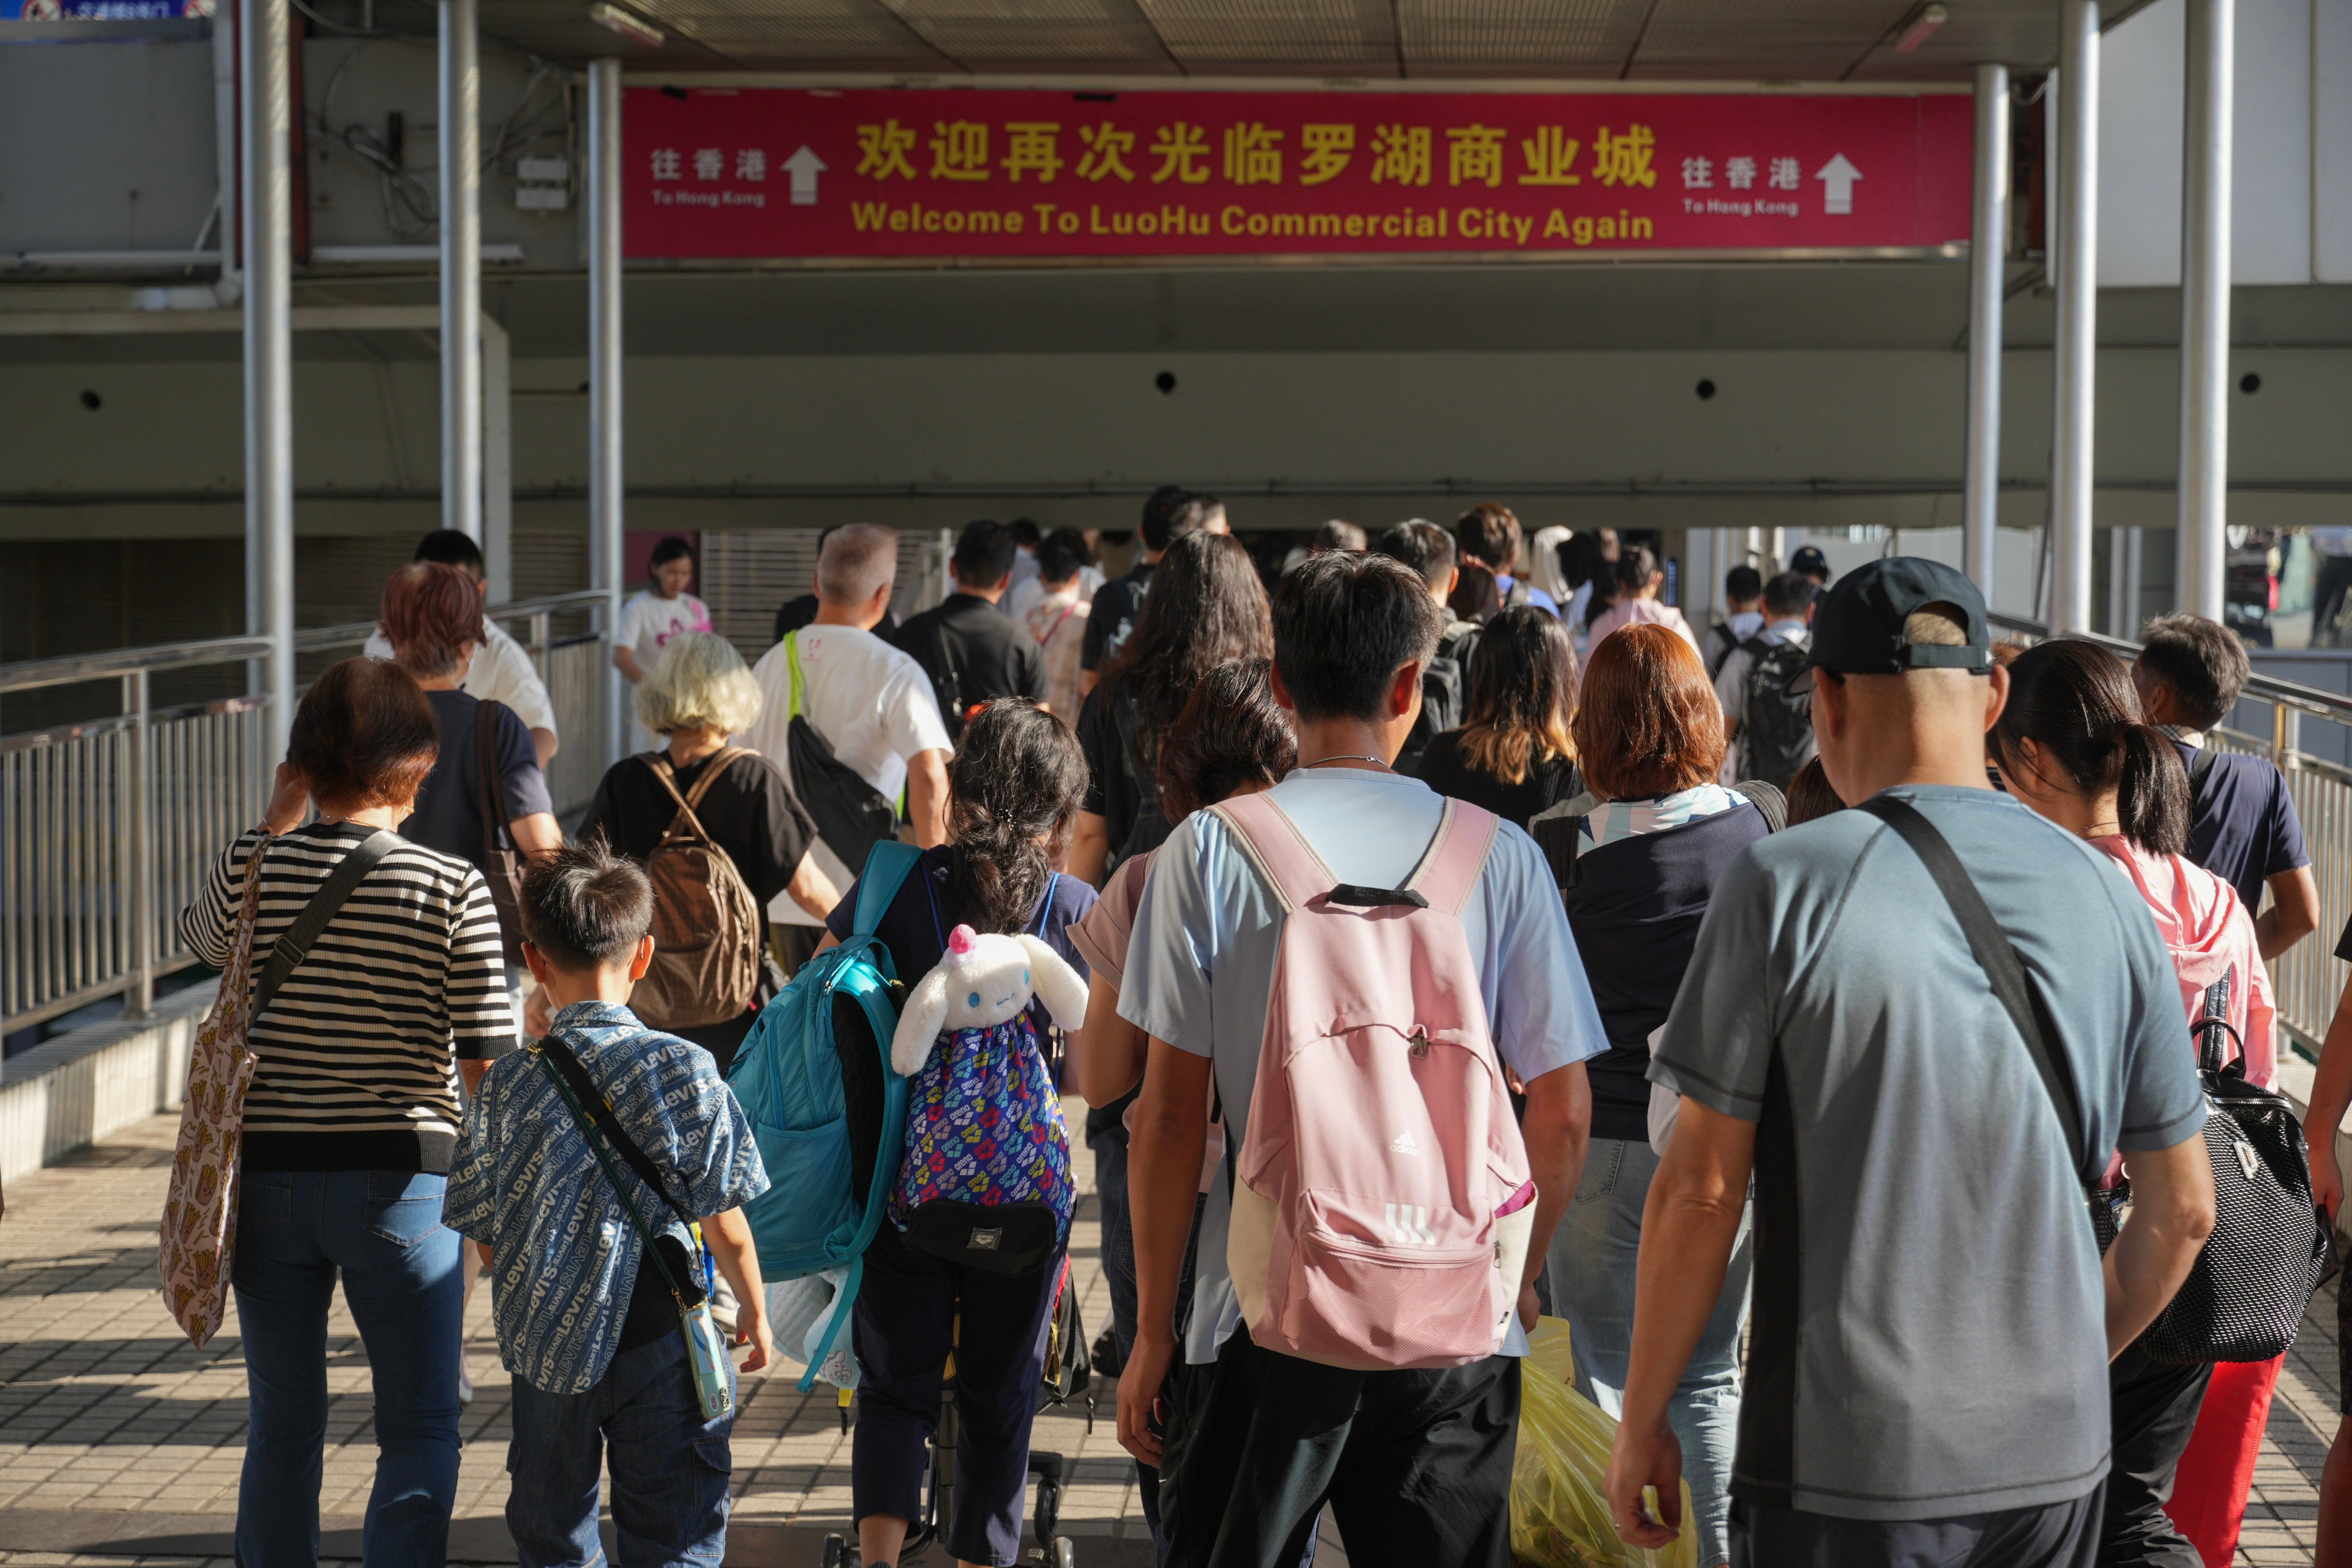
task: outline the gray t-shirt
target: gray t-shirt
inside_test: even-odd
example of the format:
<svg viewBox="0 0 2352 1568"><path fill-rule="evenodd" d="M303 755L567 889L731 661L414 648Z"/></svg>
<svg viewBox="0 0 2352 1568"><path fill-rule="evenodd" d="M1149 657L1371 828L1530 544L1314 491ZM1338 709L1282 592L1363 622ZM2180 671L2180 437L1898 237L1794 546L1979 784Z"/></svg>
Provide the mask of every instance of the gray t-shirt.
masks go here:
<svg viewBox="0 0 2352 1568"><path fill-rule="evenodd" d="M1739 1499L1861 1520L1933 1520L2079 1499L2106 1476L2110 1448L2102 1268L2063 1131L2028 1052L1925 866L1896 834L1870 815L1847 810L1758 842L1717 889L1650 1077L1720 1113L1757 1122L1754 1328L1731 1492ZM2084 1109L2092 1156L2168 1148L2197 1135L2205 1113L2172 967L2146 906L2108 858L2001 794L1978 788L1912 786L1896 789L1946 836L2019 951L2046 1005Z"/></svg>

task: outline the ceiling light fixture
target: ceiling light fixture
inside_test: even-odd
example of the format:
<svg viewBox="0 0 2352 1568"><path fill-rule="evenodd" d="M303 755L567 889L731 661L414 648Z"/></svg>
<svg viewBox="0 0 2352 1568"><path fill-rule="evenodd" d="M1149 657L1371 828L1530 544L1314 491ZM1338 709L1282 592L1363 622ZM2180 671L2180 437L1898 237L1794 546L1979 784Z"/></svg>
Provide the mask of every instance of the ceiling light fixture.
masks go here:
<svg viewBox="0 0 2352 1568"><path fill-rule="evenodd" d="M1945 5L1934 3L1920 5L1902 23L1894 46L1895 51L1906 53L1914 51L1949 20L1949 12Z"/></svg>
<svg viewBox="0 0 2352 1568"><path fill-rule="evenodd" d="M614 5L601 1L589 7L588 16L591 20L623 37L652 47L660 47L666 42L666 33L652 24Z"/></svg>

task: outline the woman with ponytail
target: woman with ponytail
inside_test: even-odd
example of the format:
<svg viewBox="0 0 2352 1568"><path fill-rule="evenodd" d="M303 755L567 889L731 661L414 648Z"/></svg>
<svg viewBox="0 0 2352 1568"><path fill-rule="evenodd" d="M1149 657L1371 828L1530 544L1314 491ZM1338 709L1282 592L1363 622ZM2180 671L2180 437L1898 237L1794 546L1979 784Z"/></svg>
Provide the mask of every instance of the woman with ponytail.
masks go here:
<svg viewBox="0 0 2352 1568"><path fill-rule="evenodd" d="M853 1311L853 1335L863 1378L852 1465L853 1508L866 1563L895 1563L910 1521L920 1517L929 1439L940 1420L942 1363L961 1311L961 1335L954 1340L961 1440L955 1512L947 1541L959 1562L1011 1562L1021 1533L1032 1406L1040 1380L1061 1257L1016 1275L976 1270L911 1247L893 1224L882 1224L865 1257L865 1278ZM1066 854L1087 775L1077 742L1058 720L1025 699L991 700L971 717L947 768L949 842L923 853L877 926L899 977L910 983L937 966L959 924L981 933L1037 934L1087 979L1088 969L1068 930L1097 901L1094 889L1053 867ZM858 893L853 885L831 916L822 951L848 935ZM1053 1029L1041 1004L1033 1003L1041 1040Z"/></svg>
<svg viewBox="0 0 2352 1568"><path fill-rule="evenodd" d="M2010 698L1989 740L2007 790L2043 816L2076 833L2113 859L2146 900L2177 967L2184 1006L2183 1049L2193 1049L2186 1023L2203 1013L2210 986L2229 980L2229 1022L2242 1044L2247 1079L2267 1087L2275 1077L2274 1003L2252 917L2230 884L2186 858L2189 784L2176 747L2146 720L2126 665L2093 643L2061 638L2034 647L2010 664ZM2190 1567L2232 1561L2272 1394L2284 1360L2181 1368L2153 1363L2134 1346L2110 1365L2114 1462L2107 1486L2099 1563Z"/></svg>

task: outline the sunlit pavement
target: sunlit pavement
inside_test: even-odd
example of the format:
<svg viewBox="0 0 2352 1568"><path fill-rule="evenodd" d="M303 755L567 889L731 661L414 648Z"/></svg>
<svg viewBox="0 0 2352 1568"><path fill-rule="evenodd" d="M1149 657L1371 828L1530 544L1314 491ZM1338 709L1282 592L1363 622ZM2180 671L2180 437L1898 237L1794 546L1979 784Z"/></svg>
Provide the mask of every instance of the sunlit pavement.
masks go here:
<svg viewBox="0 0 2352 1568"><path fill-rule="evenodd" d="M201 1352L178 1334L154 1290L154 1233L177 1120L160 1117L12 1185L0 1236L0 1565L226 1563L247 1424L236 1313ZM745 1379L734 1441L736 1506L729 1562L765 1568L814 1563L823 1532L847 1528L849 1444L828 1390L805 1397L782 1374ZM2320 1468L2336 1423L2333 1297L2319 1299L2279 1386L2240 1553L2242 1564L2309 1564ZM1100 1379L1091 1436L1082 1402L1040 1415L1035 1442L1076 1459L1061 1515L1083 1564L1143 1568L1150 1560L1129 1462L1115 1442L1110 1386ZM477 1287L468 1315L476 1397L463 1411L464 1452L452 1559L512 1562L499 1517L507 1489L508 1378L497 1363L487 1287ZM374 1465L367 1364L340 1295L329 1331L331 1407L321 1502L328 1558L352 1558ZM1108 1320L1094 1204L1087 1200L1073 1233L1075 1276L1090 1336ZM1091 1186L1087 1152L1076 1149L1081 1190Z"/></svg>

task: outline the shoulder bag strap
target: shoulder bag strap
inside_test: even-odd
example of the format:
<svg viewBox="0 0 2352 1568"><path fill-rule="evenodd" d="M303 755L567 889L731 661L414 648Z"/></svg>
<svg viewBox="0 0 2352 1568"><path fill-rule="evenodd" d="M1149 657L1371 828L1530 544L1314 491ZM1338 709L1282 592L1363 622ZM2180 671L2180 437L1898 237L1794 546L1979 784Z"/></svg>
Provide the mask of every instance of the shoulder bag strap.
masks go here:
<svg viewBox="0 0 2352 1568"><path fill-rule="evenodd" d="M572 1073L581 1070L567 1056L559 1058L541 1047L557 1045L551 1036L530 1048L572 1114L632 1228L639 1235L645 1258L652 1262L682 1310L697 1303L687 1300L688 1287L677 1279L656 1242L656 1238L629 1199L626 1189L614 1165L599 1122L586 1107L597 1102L593 1095L584 1096L572 1084L559 1060L569 1062ZM697 1301L705 1299L698 1285L694 1287ZM635 1152L635 1145L624 1143L621 1148Z"/></svg>
<svg viewBox="0 0 2352 1568"><path fill-rule="evenodd" d="M380 828L350 850L287 929L278 936L256 985L247 1018L258 1019L363 878L401 842L398 836ZM262 865L258 845L247 873L257 878Z"/></svg>
<svg viewBox="0 0 2352 1568"><path fill-rule="evenodd" d="M789 678L788 719L801 716L803 710L803 679L797 653L797 630L787 634L783 640Z"/></svg>
<svg viewBox="0 0 2352 1568"><path fill-rule="evenodd" d="M1911 847L1946 898L1992 989L2022 1037L2061 1124L2076 1179L2087 1188L2095 1187L2096 1176L2084 1174L2092 1168L2079 1107L2070 1075L2055 1055L2045 1018L2020 955L1943 835L1909 803L1880 795L1856 807L1882 820Z"/></svg>
<svg viewBox="0 0 2352 1568"><path fill-rule="evenodd" d="M557 1034L551 1033L540 1042L541 1059L551 1065L563 1083L585 1127L591 1127L664 1203L679 1221L690 1229L696 1221L671 1195L658 1168L620 1124L604 1095L599 1091L575 1056Z"/></svg>
<svg viewBox="0 0 2352 1568"><path fill-rule="evenodd" d="M2196 748L2197 755L2188 771L2192 793L2200 786L2214 764L2216 748L2210 738Z"/></svg>
<svg viewBox="0 0 2352 1568"><path fill-rule="evenodd" d="M486 700L478 701L475 724L480 815L483 827L485 860L488 860L499 852L499 837L505 823L497 752L498 716L503 706Z"/></svg>

